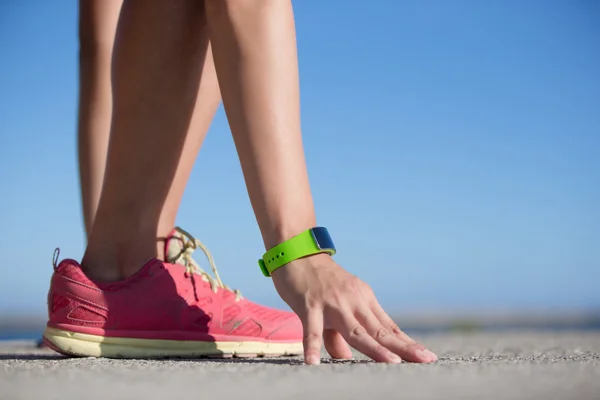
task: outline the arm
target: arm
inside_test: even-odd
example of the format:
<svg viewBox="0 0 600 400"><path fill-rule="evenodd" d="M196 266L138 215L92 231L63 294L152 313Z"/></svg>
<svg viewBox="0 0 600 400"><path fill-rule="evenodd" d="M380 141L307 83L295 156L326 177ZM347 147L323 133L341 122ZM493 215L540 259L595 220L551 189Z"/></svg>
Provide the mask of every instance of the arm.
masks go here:
<svg viewBox="0 0 600 400"><path fill-rule="evenodd" d="M294 21L290 1L239 1L207 1L207 11L216 66L225 107L244 174L252 205L261 230L265 246L269 248L315 225L315 217L305 162L300 126L299 85Z"/></svg>
<svg viewBox="0 0 600 400"><path fill-rule="evenodd" d="M213 52L226 112L230 123L254 211L267 249L272 247L315 225L316 221L301 138L298 71L294 22L291 2L279 0L227 0L215 1L207 0L206 5ZM323 338L327 349L334 358L351 358L348 344L377 361L388 362L399 362L401 357L411 361L431 362L436 356L404 334L381 308L368 286L339 266L327 255L320 254L293 261L273 273L273 280L279 294L303 321L305 357L306 363L315 364L319 362Z"/></svg>

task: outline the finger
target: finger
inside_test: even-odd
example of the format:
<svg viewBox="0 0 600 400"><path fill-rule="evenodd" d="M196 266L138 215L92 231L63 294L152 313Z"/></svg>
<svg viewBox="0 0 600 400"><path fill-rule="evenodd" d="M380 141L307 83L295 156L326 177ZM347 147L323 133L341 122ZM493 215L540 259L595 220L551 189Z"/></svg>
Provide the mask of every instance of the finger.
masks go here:
<svg viewBox="0 0 600 400"><path fill-rule="evenodd" d="M430 354L420 354L421 350L417 344L410 344L392 334L379 320L371 310L366 307L357 310L356 317L359 322L365 327L369 335L375 339L378 343L403 359L412 362L430 362L434 361Z"/></svg>
<svg viewBox="0 0 600 400"><path fill-rule="evenodd" d="M318 365L320 362L320 357L322 344L323 326L323 315L322 310L314 309L316 310L309 310L306 318L302 320L304 333L303 340L305 363L309 365Z"/></svg>
<svg viewBox="0 0 600 400"><path fill-rule="evenodd" d="M437 355L429 350L423 345L418 343L413 339L401 330L388 314L382 308L374 297L372 304L372 311L378 321L396 337L408 345L411 354L402 356L405 360L413 362L434 362L438 359Z"/></svg>
<svg viewBox="0 0 600 400"><path fill-rule="evenodd" d="M346 342L342 336L336 331L332 329L325 329L323 333L324 344L327 351L333 359L352 359L353 357L351 350Z"/></svg>
<svg viewBox="0 0 600 400"><path fill-rule="evenodd" d="M353 316L351 311L345 311L340 316L341 323L337 330L341 333L347 343L358 351L378 362L399 363L402 361L400 357L384 347L371 337L363 325Z"/></svg>
<svg viewBox="0 0 600 400"><path fill-rule="evenodd" d="M392 319L383 309L380 305L374 295L371 301L371 309L382 325L388 329L392 334L409 344L414 344L417 342L401 330L398 326Z"/></svg>

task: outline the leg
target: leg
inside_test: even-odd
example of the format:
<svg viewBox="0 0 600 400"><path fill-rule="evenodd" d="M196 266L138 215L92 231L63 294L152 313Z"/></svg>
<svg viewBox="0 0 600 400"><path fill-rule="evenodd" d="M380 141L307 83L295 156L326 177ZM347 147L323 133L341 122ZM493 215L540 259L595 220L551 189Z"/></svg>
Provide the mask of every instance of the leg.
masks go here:
<svg viewBox="0 0 600 400"><path fill-rule="evenodd" d="M80 45L79 62L79 89L78 144L82 205L86 234L89 236L100 195L104 174L109 137L112 106L110 75L111 62L114 38L122 0L79 0L79 41Z"/></svg>
<svg viewBox="0 0 600 400"><path fill-rule="evenodd" d="M180 203L192 169L199 152L221 100L219 87L215 69L211 45L208 41L206 54L201 67L200 78L196 100L189 127L177 166L173 182L168 194L163 208L159 218L158 231L162 233L169 232L173 229ZM158 237L159 241L164 239L164 235ZM164 243L159 245L162 252ZM207 32L205 27L203 32Z"/></svg>
<svg viewBox="0 0 600 400"><path fill-rule="evenodd" d="M212 62L202 2L186 1L173 4L159 0L143 2L128 0L123 4L114 52L113 67L113 88L114 104L105 180L94 224L83 260L84 269L92 277L103 280L118 280L133 273L152 257L163 258L163 243L157 243L157 238L165 237L173 227L177 209L193 162L219 101L219 91ZM194 135L188 136L191 119L194 123ZM196 103L199 111L191 118Z"/></svg>
<svg viewBox="0 0 600 400"><path fill-rule="evenodd" d="M222 285L207 249L199 242L185 235L174 242L185 249L173 263L161 262L162 243L157 247L157 237L163 237L172 229L175 215L192 162L203 135L190 135L188 127L200 81L197 103L206 103L206 111L193 115L191 123L207 127L218 102L218 87L214 70L209 71L210 55L203 16L203 1L126 0L121 13L113 61L114 108L106 171L101 197L83 263L86 274L81 273L80 264L68 259L55 264L48 297L49 321L44 339L54 350L73 355L121 357L182 356L221 356L294 355L302 352L302 329L300 321L294 313L269 309L243 299L240 293ZM197 246L204 250L215 273L214 277L201 270L190 255ZM140 270L134 279L119 281L123 277ZM106 285L99 280L117 281Z"/></svg>
<svg viewBox="0 0 600 400"><path fill-rule="evenodd" d="M123 0L89 1L80 1L79 33L80 47L80 89L78 134L80 175L83 211L86 233L89 237L99 200L104 177L108 147L112 106L111 84L110 75L112 54L117 23ZM210 45L203 67L201 85L189 129L175 177L175 184L169 192L159 225L167 226L174 220L182 190L187 181L197 155L220 100Z"/></svg>

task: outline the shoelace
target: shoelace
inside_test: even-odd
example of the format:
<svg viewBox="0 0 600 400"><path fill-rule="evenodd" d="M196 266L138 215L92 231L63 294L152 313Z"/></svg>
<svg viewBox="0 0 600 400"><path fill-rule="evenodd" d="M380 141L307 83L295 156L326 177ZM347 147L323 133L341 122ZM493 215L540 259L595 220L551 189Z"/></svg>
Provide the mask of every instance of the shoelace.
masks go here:
<svg viewBox="0 0 600 400"><path fill-rule="evenodd" d="M177 261L182 260L185 266L187 274L191 275L195 273L202 276L203 280L209 283L213 291L217 293L220 288L234 293L236 297L234 301L239 301L244 298L238 289L232 289L223 283L218 272L212 256L210 252L204 244L200 240L193 237L190 233L179 227L174 228L181 234L183 239L183 248L181 254L178 256ZM204 253L208 260L214 274L214 278L208 273L202 269L192 256L194 252L199 247Z"/></svg>

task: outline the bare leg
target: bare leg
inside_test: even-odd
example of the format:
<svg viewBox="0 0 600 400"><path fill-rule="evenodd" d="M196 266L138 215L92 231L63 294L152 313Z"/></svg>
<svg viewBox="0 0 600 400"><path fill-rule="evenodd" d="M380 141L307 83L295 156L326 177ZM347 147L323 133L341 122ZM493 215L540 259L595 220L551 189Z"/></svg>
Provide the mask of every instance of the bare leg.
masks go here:
<svg viewBox="0 0 600 400"><path fill-rule="evenodd" d="M110 76L112 53L116 28L123 0L80 0L80 84L79 113L79 161L83 211L86 233L89 237L100 197L106 166L112 109L111 81ZM195 160L220 100L210 45L203 67L201 85L190 125L175 177L175 183L170 191L158 224L166 229L174 221L182 191L188 179Z"/></svg>
<svg viewBox="0 0 600 400"><path fill-rule="evenodd" d="M98 203L103 182L109 138L112 107L112 101L110 79L111 62L114 38L122 0L79 0L79 41L80 45L79 62L79 88L78 147L83 215L87 236L91 232L92 224Z"/></svg>
<svg viewBox="0 0 600 400"><path fill-rule="evenodd" d="M181 200L191 172L201 147L221 100L220 92L213 59L213 55L210 42L208 42L206 54L203 61L196 100L189 127L177 166L174 178L159 218L158 232L169 233L174 227ZM159 254L163 252L164 242L160 242L166 235L158 236L160 250ZM207 35L207 29L203 18L204 35ZM204 36L202 40L207 40ZM164 258L161 254L159 258Z"/></svg>
<svg viewBox="0 0 600 400"><path fill-rule="evenodd" d="M82 264L87 273L94 278L104 280L119 280L135 272L151 257L163 258L163 243L156 240L166 236L173 227L177 210L195 157L219 102L219 90L210 53L203 2L189 0L173 3L160 0L126 0L123 5L114 52L113 69L113 90L114 102L110 141L105 179L96 217ZM194 135L188 135L191 119L194 124ZM199 111L191 118L195 105Z"/></svg>

